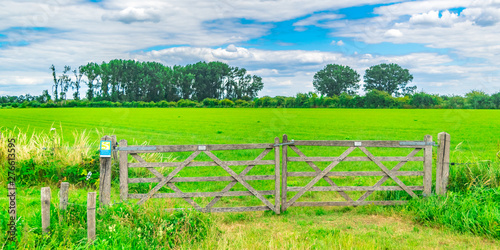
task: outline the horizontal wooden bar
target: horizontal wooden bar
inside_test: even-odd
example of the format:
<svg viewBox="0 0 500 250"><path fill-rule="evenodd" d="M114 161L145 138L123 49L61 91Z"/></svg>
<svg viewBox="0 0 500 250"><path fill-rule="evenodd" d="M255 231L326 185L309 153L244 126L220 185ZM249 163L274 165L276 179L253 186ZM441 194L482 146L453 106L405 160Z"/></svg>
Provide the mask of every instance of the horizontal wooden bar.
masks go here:
<svg viewBox="0 0 500 250"><path fill-rule="evenodd" d="M150 153L159 152L157 153L164 152L178 152L195 151L199 150L203 151L226 150L232 150L255 149L260 149L273 148L275 144L271 143L265 144L222 144L200 145L151 145L151 147L156 147L156 150L130 150L126 152L131 153ZM135 146L131 145L128 147L141 147L141 145Z"/></svg>
<svg viewBox="0 0 500 250"><path fill-rule="evenodd" d="M324 161L331 162L336 161L340 158L336 157L287 157L288 161L293 162L320 162ZM375 157L376 160L381 161L400 161L398 162L405 161L424 161L424 157L387 157L383 156L385 157ZM343 161L353 162L354 161L371 161L371 159L367 157L346 157Z"/></svg>
<svg viewBox="0 0 500 250"><path fill-rule="evenodd" d="M221 196L225 197L232 196L253 196L253 194L249 191L230 191L228 192L201 192L179 193L158 193L154 194L151 198L176 198L197 197L212 197ZM147 195L148 194L128 194L128 198L135 199L141 199ZM256 191L262 195L274 195L276 191L272 190L268 190L264 191Z"/></svg>
<svg viewBox="0 0 500 250"><path fill-rule="evenodd" d="M307 140L302 140L300 141L294 141L293 145L298 146L332 146L355 147L381 147L404 148L423 148L426 146L416 145L400 145L400 142L410 143L414 143L419 144L417 143L423 141L374 141L376 140L370 141L363 140L355 141L346 141L348 140L340 141L325 141L317 140L313 141Z"/></svg>
<svg viewBox="0 0 500 250"><path fill-rule="evenodd" d="M184 162L148 162L144 163L128 163L128 167L132 168L143 167L177 167L181 166ZM223 161L228 166L233 166L254 165L273 165L275 164L274 160L250 160L246 161ZM211 166L218 166L216 162L211 161L205 162L194 161L189 163L186 167L190 167Z"/></svg>
<svg viewBox="0 0 500 250"><path fill-rule="evenodd" d="M218 176L214 177L177 177L173 178L168 182L201 182L222 181L232 181L236 180L233 177L229 176ZM161 181L163 179L157 178L129 178L128 184L129 183L157 183ZM242 179L247 180L274 180L276 176L272 175L257 175L253 176L245 176L241 177Z"/></svg>
<svg viewBox="0 0 500 250"><path fill-rule="evenodd" d="M220 207L212 208L205 212L235 212L254 211L262 211L273 210L266 206L250 206L248 207Z"/></svg>
<svg viewBox="0 0 500 250"><path fill-rule="evenodd" d="M396 200L392 201L362 201L358 202L354 201L352 202L347 201L335 202L296 202L289 206L287 207L298 207L319 206L349 206L370 205L399 205L407 203L409 201L405 201Z"/></svg>
<svg viewBox="0 0 500 250"><path fill-rule="evenodd" d="M308 191L391 191L404 190L399 186L378 186L376 187L370 186L319 186L314 186ZM292 187L288 186L287 189L288 192L296 192L300 191L304 189L304 187ZM414 191L415 190L422 190L425 188L422 186L408 186L409 189Z"/></svg>
<svg viewBox="0 0 500 250"><path fill-rule="evenodd" d="M337 171L327 172L326 176L387 176L386 172L378 171ZM424 171L390 171L396 176L422 176L424 175ZM318 175L318 173L314 172L287 172L287 176L303 177L307 177L309 176L313 177Z"/></svg>

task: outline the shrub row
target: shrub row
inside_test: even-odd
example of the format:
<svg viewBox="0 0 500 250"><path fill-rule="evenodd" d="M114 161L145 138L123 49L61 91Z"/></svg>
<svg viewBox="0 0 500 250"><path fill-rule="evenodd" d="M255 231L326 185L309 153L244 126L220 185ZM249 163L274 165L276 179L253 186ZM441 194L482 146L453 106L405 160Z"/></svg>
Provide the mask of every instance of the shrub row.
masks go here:
<svg viewBox="0 0 500 250"><path fill-rule="evenodd" d="M64 100L56 103L51 100L45 103L41 103L38 101L10 102L0 104L5 108L29 108L80 107L157 107L162 108L185 107L199 107L217 108L240 107L271 108L435 108L458 109L500 109L500 92L492 95L479 91L472 91L464 96L457 96L433 95L422 92L402 97L394 97L385 92L376 90L373 90L362 96L343 94L331 97L319 96L315 93L311 92L307 93L299 93L294 97L277 96L273 97L266 96L249 100L238 99L234 100L225 99L221 100L210 98L206 98L200 102L184 99L174 102L161 101L159 102L145 102L141 101L123 102L100 101L78 100Z"/></svg>

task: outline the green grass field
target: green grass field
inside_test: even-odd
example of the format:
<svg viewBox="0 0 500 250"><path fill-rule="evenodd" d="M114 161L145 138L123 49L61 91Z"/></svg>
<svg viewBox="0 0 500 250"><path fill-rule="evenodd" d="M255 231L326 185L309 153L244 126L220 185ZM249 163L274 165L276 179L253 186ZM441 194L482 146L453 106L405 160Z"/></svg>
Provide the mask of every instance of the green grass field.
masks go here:
<svg viewBox="0 0 500 250"><path fill-rule="evenodd" d="M500 150L500 110L403 110L379 109L375 110L359 109L190 109L179 108L175 109L137 108L62 108L60 109L0 109L0 127L7 130L17 127L24 131L48 132L52 126L58 128L62 126L64 130L64 139L71 142L73 131L85 129L89 131L95 141L99 140L96 130L104 134L115 134L118 139L127 139L129 143L135 140L140 143L146 141L150 144L212 144L235 143L272 143L275 138L288 133L289 139L304 140L422 140L425 134L430 134L436 139L437 133L445 131L452 135L451 147L457 149L452 156L453 161L472 159L492 160L496 158L495 154Z"/></svg>
<svg viewBox="0 0 500 250"><path fill-rule="evenodd" d="M0 109L0 130L5 134L17 128L24 133L47 134L49 138L58 132L62 141L70 145L81 139L75 132L86 130L88 135L87 141L97 149L98 140L103 135L116 135L118 140L127 139L130 145L146 143L150 145L202 144L272 143L275 138L287 134L289 139L302 140L422 140L426 134L432 135L436 141L438 132L447 131L451 136L451 162L462 163L486 163L486 171L498 171L500 144L500 110L436 110L294 109L230 109L88 108L55 109ZM219 248L326 248L333 245L339 248L431 248L448 247L489 249L499 244L498 240L469 235L467 227L461 234L442 227L445 223L429 224L433 227L423 226L411 218L416 213L407 211L405 206L387 207L370 207L351 208L291 208L287 214L277 216L264 212L218 214L210 215L218 229L211 230L206 239L193 245L189 244L182 247ZM50 185L56 190L55 182L21 187L19 200L21 212L28 218L35 217L40 205L39 196L41 186ZM179 183L178 187L184 191L219 191L230 182L217 183ZM221 168L187 168L181 172L181 176L228 176ZM253 160L262 150L249 150L244 152L215 152L222 160ZM300 147L307 156L338 156L343 149L313 147ZM361 178L338 178L333 181L340 185L373 185L380 177L365 177ZM221 204L227 206L262 205L256 198L222 198ZM355 170L376 171L378 167L372 163L340 163L336 170ZM340 199L337 193L308 192L300 201ZM406 156L410 151L392 149L370 149L376 156ZM183 161L189 154L182 153L150 156L150 160ZM73 186L73 195L70 199L83 204L86 192L82 185ZM272 190L273 181L254 181L248 182L259 190ZM272 174L272 166L254 167L249 175ZM303 186L312 178L296 177L289 182L289 186ZM145 192L151 188L149 184L131 185L131 192ZM421 185L422 177L401 177L406 184ZM307 165L295 163L289 167L295 171L312 171ZM421 163L407 164L403 170L421 170ZM148 203L153 207L164 207L163 201L157 199ZM116 246L117 242L103 242L101 238L97 246ZM113 185L113 200L119 199L116 180ZM169 201L168 206L183 206L184 201L176 199L173 203ZM131 171L130 175L144 177L147 171ZM211 199L195 198L202 205L207 204ZM246 190L239 183L231 191ZM498 183L496 179L484 179L483 183ZM351 191L352 198L358 198L362 193ZM62 246L82 247L80 242ZM499 235L494 232L488 233L477 231L481 235ZM373 199L383 196L382 192L375 192ZM54 247L55 242L36 246ZM45 140L49 145L35 145L39 147L51 147L50 140ZM232 167L238 174L244 167ZM200 156L195 160L207 160L207 157ZM274 159L272 153L264 159ZM173 169L165 169L161 172L165 174ZM172 192L167 188L162 188L163 192ZM350 156L361 156L360 151ZM317 164L321 168L326 168L325 164ZM58 196L52 191L55 202ZM6 189L0 195L5 198ZM325 181L316 185L327 185ZM458 217L458 224L464 218ZM395 185L389 181L385 185Z"/></svg>

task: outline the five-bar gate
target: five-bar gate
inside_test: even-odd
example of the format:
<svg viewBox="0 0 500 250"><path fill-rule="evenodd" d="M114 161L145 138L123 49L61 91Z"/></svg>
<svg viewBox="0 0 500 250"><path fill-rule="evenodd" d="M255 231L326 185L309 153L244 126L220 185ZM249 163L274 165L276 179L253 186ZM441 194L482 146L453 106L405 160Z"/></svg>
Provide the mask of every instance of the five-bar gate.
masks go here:
<svg viewBox="0 0 500 250"><path fill-rule="evenodd" d="M379 205L392 205L404 203L406 201L394 200L372 201L366 200L374 191L388 191L403 190L412 197L417 197L414 191L419 190L423 190L423 194L427 195L431 193L432 183L432 136L428 135L421 141L298 141L288 142L287 135L283 135L282 158L282 186L281 209L284 212L288 207L299 206L352 206L372 204ZM339 147L348 147L340 156L329 157L308 157L296 146L316 146ZM381 176L382 178L372 186L340 186L333 181L330 177L345 177L347 176ZM303 196L308 191L337 191L345 201L298 202L297 200ZM376 164L380 169L380 171L332 171L340 162L351 162L353 161L370 161ZM394 148L413 148L414 150L406 156L400 157L376 157L367 149L371 147ZM423 182L421 186L407 186L397 176L423 176ZM313 171L291 172L287 169L290 162L306 162ZM315 177L304 186L288 186L288 181L290 177ZM418 161L423 162L422 171L399 171L406 163L412 161ZM366 191L362 196L355 200L346 193L348 191ZM399 163L390 170L382 162L384 161L398 161ZM366 156L348 157L356 148L363 152ZM329 162L331 163L322 170L313 162ZM392 179L399 186L382 186L388 179ZM325 180L330 186L315 186L321 179ZM298 155L298 157L292 157L288 156L288 149L290 149ZM287 196L288 192L297 192L289 201ZM424 150L424 157L419 157L414 156L422 150Z"/></svg>
<svg viewBox="0 0 500 250"><path fill-rule="evenodd" d="M138 204L142 204L151 198L182 198L198 211L207 212L252 211L273 210L276 214L280 212L279 200L280 194L279 184L280 180L279 165L279 138L275 138L275 144L263 144L203 145L172 145L150 146L128 146L126 140L121 140L117 149L120 153L120 196L122 200L133 199L139 199ZM175 185L180 182L218 182L224 182L231 181L225 188L218 192L184 192ZM254 160L240 161L222 161L211 151L242 150L247 149L264 149ZM208 166L219 166L230 176L194 177L176 177L185 167L205 167ZM223 197L230 197L233 196L256 196L265 206L233 207L213 207ZM163 153L165 152L192 152L188 158L181 162L147 162L138 154L145 153ZM157 183L148 193L129 193L129 183ZM156 177L154 178L128 178L129 168L145 168ZM274 180L274 190L257 190L247 182L255 180ZM274 165L274 171L273 175L247 175L254 167L260 165ZM196 197L215 197L203 208L191 198ZM173 170L166 177L155 168L175 167ZM212 161L193 161L200 154L206 154ZM238 183L242 185L249 191L229 191ZM229 166L246 166L242 172L238 174ZM165 193L157 192L165 185L175 192ZM273 160L262 160L273 150L275 156ZM275 199L274 205L263 195L273 195ZM128 162L128 154L138 161L137 163Z"/></svg>

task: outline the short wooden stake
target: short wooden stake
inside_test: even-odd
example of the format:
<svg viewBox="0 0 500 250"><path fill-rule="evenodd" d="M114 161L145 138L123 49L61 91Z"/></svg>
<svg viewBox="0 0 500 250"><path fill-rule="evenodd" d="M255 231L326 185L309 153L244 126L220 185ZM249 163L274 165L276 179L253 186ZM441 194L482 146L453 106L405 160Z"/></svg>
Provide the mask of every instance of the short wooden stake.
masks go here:
<svg viewBox="0 0 500 250"><path fill-rule="evenodd" d="M119 155L119 163L120 193L120 199L123 201L127 201L128 197L128 155L127 151L121 151ZM126 147L128 144L127 140L120 140L119 145L119 147Z"/></svg>
<svg viewBox="0 0 500 250"><path fill-rule="evenodd" d="M447 132L442 132L438 134L438 139L439 143L437 155L436 184L436 194L442 195L446 194L449 175L450 150L450 136Z"/></svg>
<svg viewBox="0 0 500 250"><path fill-rule="evenodd" d="M89 192L87 198L87 236L89 243L91 243L95 240L96 236L96 192Z"/></svg>
<svg viewBox="0 0 500 250"><path fill-rule="evenodd" d="M42 233L47 233L49 232L50 222L50 206L51 192L50 187L42 187L41 190L41 204L42 224Z"/></svg>
<svg viewBox="0 0 500 250"><path fill-rule="evenodd" d="M106 206L110 205L111 195L111 164L112 162L110 157L100 157L100 175L99 198L100 206ZM103 140L107 140L111 141L113 139L109 136L105 136L100 139Z"/></svg>
<svg viewBox="0 0 500 250"><path fill-rule="evenodd" d="M428 145L424 147L424 184L423 182L424 188L423 192L424 196L426 196L430 195L432 191L432 145ZM432 137L431 135L427 135L423 138L425 142L430 143L432 142Z"/></svg>
<svg viewBox="0 0 500 250"><path fill-rule="evenodd" d="M61 210L66 210L68 203L69 182L62 182L60 188L59 194L60 206L59 206Z"/></svg>

